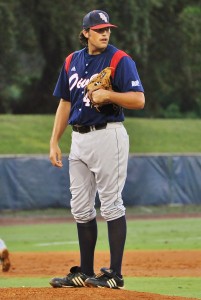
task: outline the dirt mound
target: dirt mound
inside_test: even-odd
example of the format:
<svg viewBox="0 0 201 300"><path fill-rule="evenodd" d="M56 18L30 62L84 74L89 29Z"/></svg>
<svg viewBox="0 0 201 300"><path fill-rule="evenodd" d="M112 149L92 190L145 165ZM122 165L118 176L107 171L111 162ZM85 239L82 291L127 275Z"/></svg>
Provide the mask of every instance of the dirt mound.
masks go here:
<svg viewBox="0 0 201 300"><path fill-rule="evenodd" d="M131 251L125 251L123 262L122 272L124 276L138 276L145 277L143 276L152 277L162 276L175 277L191 277L201 277L201 250L178 251L174 250L170 251L166 250L156 251ZM4 276L14 277L27 276L63 276L68 273L71 266L77 265L79 261L79 252L69 252L19 252L11 253L10 256L12 265L10 270L8 273L4 273ZM109 255L109 251L96 251L95 258L96 274L100 269L102 267L108 267Z"/></svg>
<svg viewBox="0 0 201 300"><path fill-rule="evenodd" d="M46 300L46 299L51 300L104 300L134 300L134 299L138 300L142 299L151 300L181 300L194 299L192 298L175 297L169 296L164 296L156 294L128 291L118 290L102 289L82 288L68 289L62 288L64 289L42 288L5 288L0 291L2 300Z"/></svg>

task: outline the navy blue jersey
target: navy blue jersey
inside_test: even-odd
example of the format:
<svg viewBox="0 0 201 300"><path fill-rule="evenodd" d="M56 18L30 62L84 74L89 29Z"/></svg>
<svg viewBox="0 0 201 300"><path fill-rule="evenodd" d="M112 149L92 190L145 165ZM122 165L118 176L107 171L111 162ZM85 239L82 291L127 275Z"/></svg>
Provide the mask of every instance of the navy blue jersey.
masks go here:
<svg viewBox="0 0 201 300"><path fill-rule="evenodd" d="M82 125L93 125L111 122L120 122L124 120L124 115L123 110L120 106L117 110L112 104L105 105L100 108L100 112L90 105L90 101L87 97L84 92L85 87L88 83L91 77L97 74L110 65L111 60L114 54L119 49L109 44L106 49L100 55L89 55L86 48L75 52L74 53L67 73L66 68L66 61L63 65L53 95L57 97L71 102L71 110L69 118L69 124L73 125L77 124ZM139 77L135 63L129 56L124 56L117 65L114 77L112 80L112 87L115 92L127 92L131 91L138 92L144 92L144 90Z"/></svg>

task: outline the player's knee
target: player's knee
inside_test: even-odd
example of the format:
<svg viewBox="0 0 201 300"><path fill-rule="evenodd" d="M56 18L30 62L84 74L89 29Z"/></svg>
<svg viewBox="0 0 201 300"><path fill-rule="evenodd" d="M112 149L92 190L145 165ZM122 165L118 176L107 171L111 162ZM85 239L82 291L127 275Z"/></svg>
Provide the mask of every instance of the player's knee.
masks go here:
<svg viewBox="0 0 201 300"><path fill-rule="evenodd" d="M101 209L101 216L107 221L111 221L119 218L125 215L125 208L123 205L122 207L110 209L109 210L105 209Z"/></svg>
<svg viewBox="0 0 201 300"><path fill-rule="evenodd" d="M72 208L71 211L74 218L76 222L81 223L86 223L92 220L96 217L96 211L95 209L88 211L80 211Z"/></svg>

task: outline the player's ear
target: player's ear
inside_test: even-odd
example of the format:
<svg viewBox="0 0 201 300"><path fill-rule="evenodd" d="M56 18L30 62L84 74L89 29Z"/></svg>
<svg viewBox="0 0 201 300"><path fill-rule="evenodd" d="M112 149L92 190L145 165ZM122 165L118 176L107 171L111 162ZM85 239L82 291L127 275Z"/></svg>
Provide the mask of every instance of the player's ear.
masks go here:
<svg viewBox="0 0 201 300"><path fill-rule="evenodd" d="M88 39L89 35L89 30L85 30L85 28L82 32L84 36L84 37Z"/></svg>

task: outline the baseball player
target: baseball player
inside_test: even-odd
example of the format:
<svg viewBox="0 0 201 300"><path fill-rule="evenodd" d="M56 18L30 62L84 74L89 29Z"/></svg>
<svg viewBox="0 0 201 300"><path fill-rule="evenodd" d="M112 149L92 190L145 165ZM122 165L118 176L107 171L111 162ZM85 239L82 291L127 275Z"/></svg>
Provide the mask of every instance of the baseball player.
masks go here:
<svg viewBox="0 0 201 300"><path fill-rule="evenodd" d="M95 10L88 13L83 19L83 28L80 34L80 40L85 47L73 53L69 63L69 57L65 60L53 94L60 99L55 118L50 144L50 159L53 166L62 167L62 155L59 146L59 141L67 126L72 125L72 140L69 158L70 189L71 193L71 210L77 225L80 254L80 265L72 267L66 277L51 279L50 284L54 287L101 287L121 289L125 286L121 270L126 234L126 226L125 209L122 198L122 191L126 180L129 149L129 137L123 124L124 118L123 108L136 110L143 109L145 102L144 91L134 62L125 52L115 67L115 72L112 82L112 90L98 89L92 93L93 102L99 109L90 104L90 100L84 90L92 77L111 65L111 61L118 49L109 43L111 28L118 27L110 23L108 14L100 10ZM110 252L110 265L101 269L98 275L94 275L94 254L97 238L96 211L94 207L96 192L98 191L101 206L100 208L101 214L107 223Z"/></svg>
<svg viewBox="0 0 201 300"><path fill-rule="evenodd" d="M11 263L10 265L10 263L9 252L5 243L1 238L0 240L0 262L2 265L2 271L5 272L9 271Z"/></svg>

